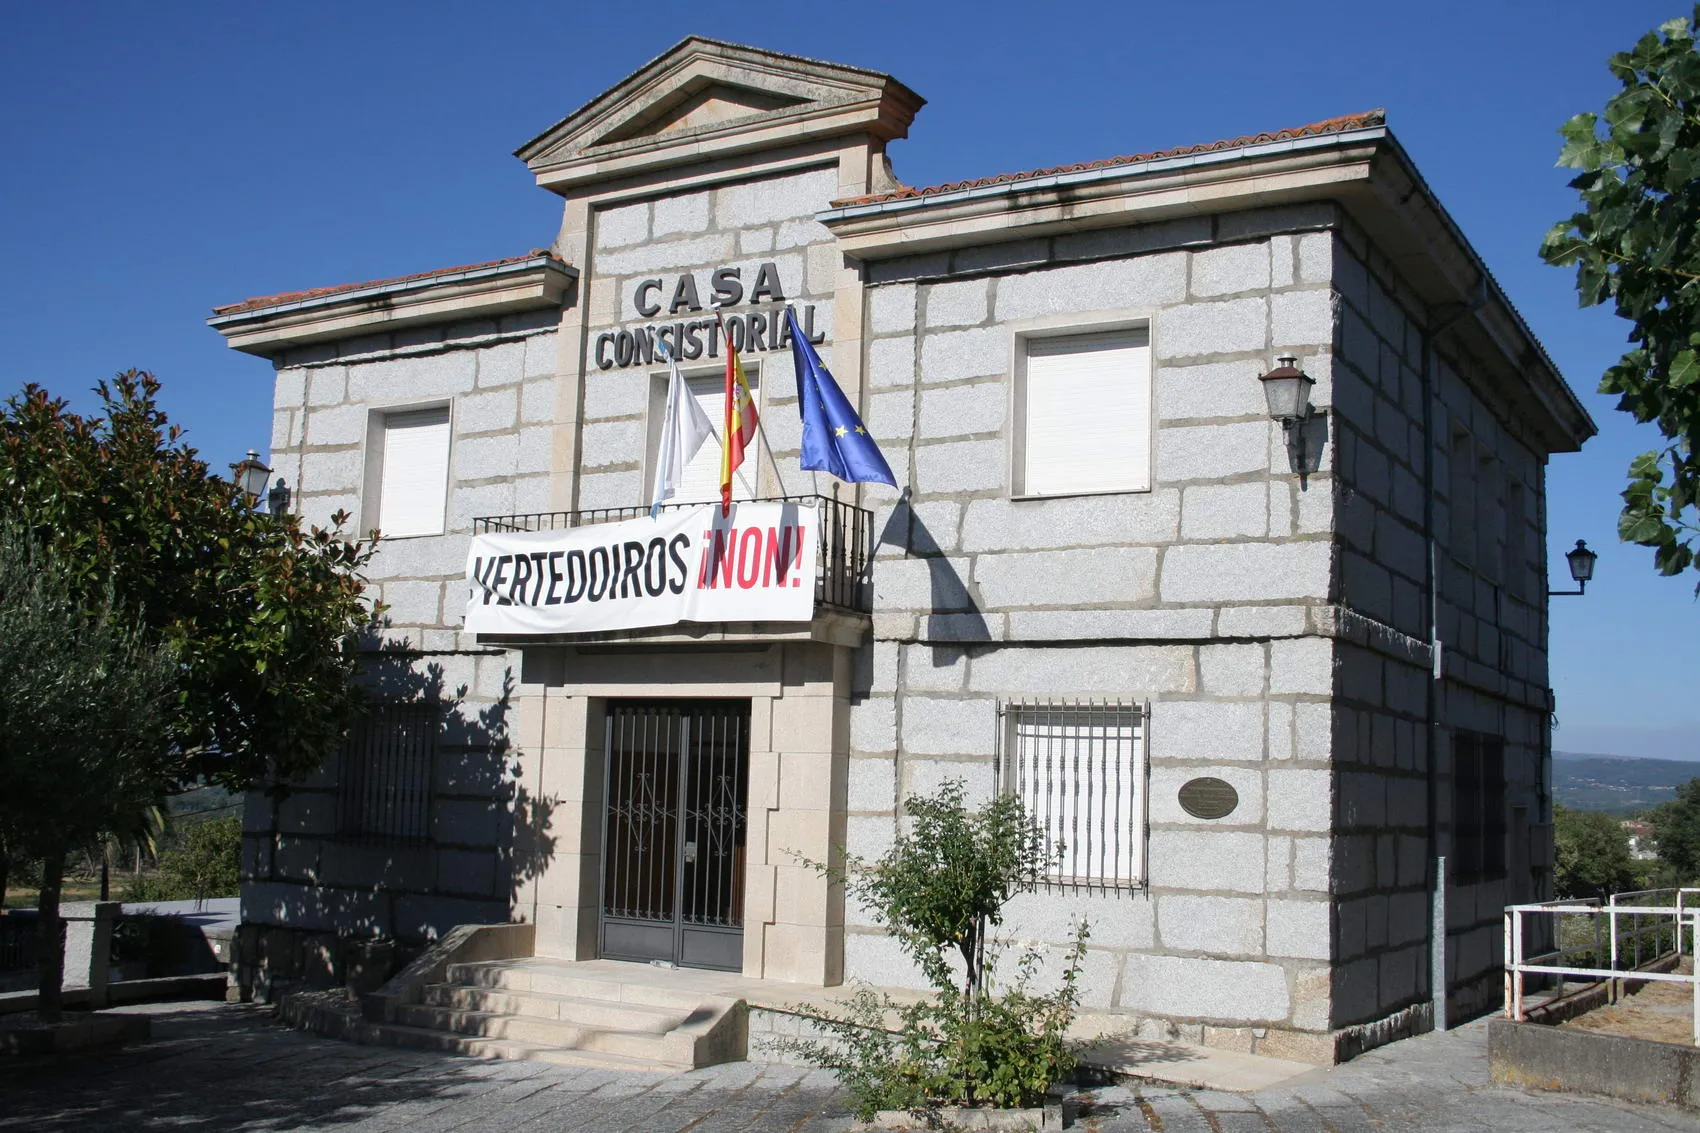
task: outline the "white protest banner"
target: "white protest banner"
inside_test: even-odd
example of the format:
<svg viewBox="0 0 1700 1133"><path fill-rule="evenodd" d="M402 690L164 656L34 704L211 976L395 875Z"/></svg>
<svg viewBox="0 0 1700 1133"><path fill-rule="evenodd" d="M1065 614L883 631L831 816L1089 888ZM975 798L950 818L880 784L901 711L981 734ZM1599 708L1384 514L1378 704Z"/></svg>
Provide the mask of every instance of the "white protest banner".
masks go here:
<svg viewBox="0 0 1700 1133"><path fill-rule="evenodd" d="M681 622L809 621L814 612L818 519L814 506L794 503L738 503L723 517L717 504L661 512L658 516L556 531L484 534L473 538L465 569L472 586L464 628L471 632L490 634L549 634L590 632L671 625Z"/></svg>

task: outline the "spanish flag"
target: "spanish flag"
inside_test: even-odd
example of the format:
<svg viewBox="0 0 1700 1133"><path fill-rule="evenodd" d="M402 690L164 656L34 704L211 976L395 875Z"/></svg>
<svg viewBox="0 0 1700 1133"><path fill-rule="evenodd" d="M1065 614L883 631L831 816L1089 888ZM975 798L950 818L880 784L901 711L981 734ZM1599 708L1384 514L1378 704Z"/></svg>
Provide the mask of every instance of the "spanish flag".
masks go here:
<svg viewBox="0 0 1700 1133"><path fill-rule="evenodd" d="M725 397L725 425L720 484L723 517L730 512L733 474L743 462L746 449L754 440L758 424L758 414L744 372L725 323L722 319L719 324L726 341Z"/></svg>

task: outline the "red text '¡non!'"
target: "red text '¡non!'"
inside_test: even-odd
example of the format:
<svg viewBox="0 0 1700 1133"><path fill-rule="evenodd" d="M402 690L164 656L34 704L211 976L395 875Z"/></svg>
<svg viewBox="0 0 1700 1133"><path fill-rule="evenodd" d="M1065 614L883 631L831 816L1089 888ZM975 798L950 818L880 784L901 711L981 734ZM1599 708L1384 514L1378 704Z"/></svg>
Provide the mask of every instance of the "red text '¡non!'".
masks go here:
<svg viewBox="0 0 1700 1133"><path fill-rule="evenodd" d="M801 585L805 528L799 525L705 529L697 582L698 589L797 587Z"/></svg>

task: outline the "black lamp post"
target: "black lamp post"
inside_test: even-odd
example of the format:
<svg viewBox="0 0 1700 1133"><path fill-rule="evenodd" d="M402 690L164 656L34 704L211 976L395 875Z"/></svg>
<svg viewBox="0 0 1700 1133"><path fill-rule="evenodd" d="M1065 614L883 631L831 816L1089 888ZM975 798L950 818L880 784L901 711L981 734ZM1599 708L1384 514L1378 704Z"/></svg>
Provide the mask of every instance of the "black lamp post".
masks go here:
<svg viewBox="0 0 1700 1133"><path fill-rule="evenodd" d="M1587 582L1592 579L1597 557L1596 553L1587 548L1584 540L1578 540L1574 549L1566 553L1565 557L1573 580L1579 584L1576 590L1548 590L1548 596L1578 596L1584 593Z"/></svg>

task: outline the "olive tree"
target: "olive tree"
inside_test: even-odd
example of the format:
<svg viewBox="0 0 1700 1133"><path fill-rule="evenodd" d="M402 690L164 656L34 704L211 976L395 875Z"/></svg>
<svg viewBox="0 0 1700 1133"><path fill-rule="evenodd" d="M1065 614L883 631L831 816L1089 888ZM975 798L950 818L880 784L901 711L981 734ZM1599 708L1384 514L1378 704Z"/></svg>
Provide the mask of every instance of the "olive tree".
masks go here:
<svg viewBox="0 0 1700 1133"><path fill-rule="evenodd" d="M14 527L0 527L0 688L0 783L4 783L7 847L41 858L40 910L43 939L38 962L41 1013L50 1020L56 1017L63 970L63 935L57 915L67 856L161 798L171 779L173 754L168 736L180 676L173 648L147 644L138 626L107 599L91 611L71 589L68 571Z"/></svg>

